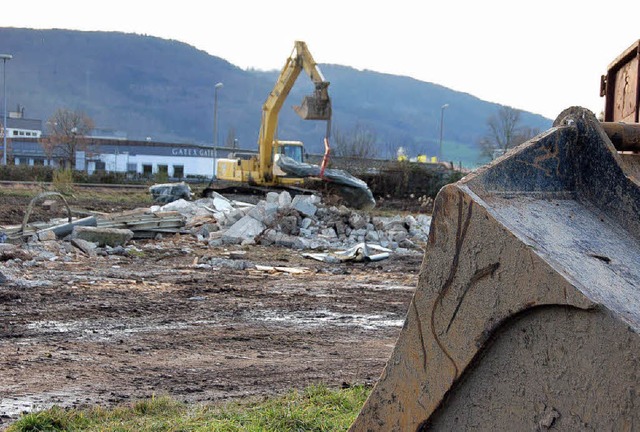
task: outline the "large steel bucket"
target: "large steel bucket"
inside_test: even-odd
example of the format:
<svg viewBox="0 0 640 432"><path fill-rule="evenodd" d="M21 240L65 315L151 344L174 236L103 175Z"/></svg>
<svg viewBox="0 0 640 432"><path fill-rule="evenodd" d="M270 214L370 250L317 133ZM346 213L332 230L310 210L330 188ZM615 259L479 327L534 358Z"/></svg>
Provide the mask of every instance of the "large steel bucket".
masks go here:
<svg viewBox="0 0 640 432"><path fill-rule="evenodd" d="M550 129L454 184L445 186L436 197L432 225L416 291L390 361L350 431L511 430L636 430L640 425L638 380L640 369L640 163L636 138L625 144L616 144L625 134L614 125L601 124L589 110L573 107L562 113Z"/></svg>
<svg viewBox="0 0 640 432"><path fill-rule="evenodd" d="M295 112L304 120L331 120L331 106L329 98L322 98L315 96L305 96L300 106L294 106Z"/></svg>

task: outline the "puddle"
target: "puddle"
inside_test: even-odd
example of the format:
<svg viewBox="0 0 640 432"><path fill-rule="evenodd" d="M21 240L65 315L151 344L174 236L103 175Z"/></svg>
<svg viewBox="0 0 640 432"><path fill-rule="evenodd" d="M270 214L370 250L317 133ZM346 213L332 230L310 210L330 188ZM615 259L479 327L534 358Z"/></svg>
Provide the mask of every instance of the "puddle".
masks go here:
<svg viewBox="0 0 640 432"><path fill-rule="evenodd" d="M262 311L253 311L251 315L254 320L283 323L293 326L303 326L314 327L323 326L358 327L369 330L373 330L386 327L401 327L404 323L404 319L398 319L397 315L385 314L344 314L325 310L307 311L299 311L295 312L283 311L264 310Z"/></svg>
<svg viewBox="0 0 640 432"><path fill-rule="evenodd" d="M29 395L0 398L0 415L8 417L14 420L24 413L27 412L39 411L50 408L54 405L65 407L78 397L78 395L70 392L47 392L34 395Z"/></svg>
<svg viewBox="0 0 640 432"><path fill-rule="evenodd" d="M31 336L23 339L22 344L32 338L39 338L45 335L63 334L80 340L99 341L103 342L125 337L136 334L177 331L202 326L215 326L228 324L227 320L221 319L185 321L153 324L143 320L130 320L124 323L120 320L84 320L61 322L63 321L39 321L30 323L24 326L30 331ZM375 329L389 327L401 327L405 321L394 314L349 314L333 312L326 310L304 311L294 311L263 310L259 312L253 311L248 319L297 326L324 326L359 327L365 329Z"/></svg>
<svg viewBox="0 0 640 432"><path fill-rule="evenodd" d="M156 325L141 321L136 323L134 320L128 321L124 324L120 321L93 321L84 320L67 322L53 321L39 321L28 324L24 327L35 332L40 336L43 334L62 333L77 334L77 339L104 341L123 336L141 333L158 332L180 330L196 326L207 325L215 325L219 324L219 320L201 320L189 322L174 322Z"/></svg>

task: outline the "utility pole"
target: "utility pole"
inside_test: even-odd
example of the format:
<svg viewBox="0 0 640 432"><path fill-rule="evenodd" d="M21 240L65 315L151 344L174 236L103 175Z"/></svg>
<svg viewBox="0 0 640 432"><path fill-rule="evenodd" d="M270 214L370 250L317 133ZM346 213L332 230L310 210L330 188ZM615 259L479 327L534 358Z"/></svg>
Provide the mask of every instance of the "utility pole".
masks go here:
<svg viewBox="0 0 640 432"><path fill-rule="evenodd" d="M223 87L223 82L218 82L214 87L214 137L213 144L214 142L213 178L217 178L217 166L216 168L217 160L218 134L218 90Z"/></svg>
<svg viewBox="0 0 640 432"><path fill-rule="evenodd" d="M13 57L9 54L0 54L0 57L3 61L3 84L4 106L3 134L3 165L7 166L7 109L6 86L6 64L7 60L11 60Z"/></svg>
<svg viewBox="0 0 640 432"><path fill-rule="evenodd" d="M441 116L440 127L439 148L439 162L442 162L442 148L443 132L444 120L443 122L444 116L444 110L449 107L449 104L445 104L441 106Z"/></svg>

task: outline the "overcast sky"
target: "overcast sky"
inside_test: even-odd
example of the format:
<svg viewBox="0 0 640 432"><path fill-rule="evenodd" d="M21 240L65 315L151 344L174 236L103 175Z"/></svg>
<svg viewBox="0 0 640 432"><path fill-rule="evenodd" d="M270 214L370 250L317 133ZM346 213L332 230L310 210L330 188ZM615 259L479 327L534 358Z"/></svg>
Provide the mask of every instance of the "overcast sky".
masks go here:
<svg viewBox="0 0 640 432"><path fill-rule="evenodd" d="M604 108L604 100L598 96L600 77L621 52L640 39L640 0L599 2L571 0L504 1L496 0L389 1L333 0L316 1L292 0L271 1L259 0L192 1L112 0L107 1L37 0L4 1L0 13L0 27L9 27L115 31L151 35L183 42L227 60L241 68L280 69L297 39L306 41L317 62L337 64L410 77L469 93L482 99L537 113L553 119L565 108L576 104L598 113Z"/></svg>

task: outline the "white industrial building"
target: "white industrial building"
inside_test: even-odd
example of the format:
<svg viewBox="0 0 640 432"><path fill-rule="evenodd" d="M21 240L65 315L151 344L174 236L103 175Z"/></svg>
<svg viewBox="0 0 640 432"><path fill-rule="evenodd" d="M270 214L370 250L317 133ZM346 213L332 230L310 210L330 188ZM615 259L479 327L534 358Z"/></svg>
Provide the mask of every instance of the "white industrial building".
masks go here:
<svg viewBox="0 0 640 432"><path fill-rule="evenodd" d="M211 178L214 174L214 158L227 157L230 150L225 148L220 148L214 151L213 147L209 146L175 143L162 143L147 141L137 141L118 139L108 139L90 138L84 151L76 151L76 170L86 171L91 174L97 171L103 171L125 173L141 176L151 176L157 174L164 173L171 178L180 179L192 177L196 178L200 177ZM9 150L8 159L18 165L32 165L59 166L56 157L48 157L38 139L24 139L11 139L8 144Z"/></svg>
<svg viewBox="0 0 640 432"><path fill-rule="evenodd" d="M7 128L6 126L7 139L14 138L40 138L42 135L42 121L35 119L28 119L24 117L24 107L18 106L16 111L7 112ZM4 120L4 115L2 115L2 116Z"/></svg>
<svg viewBox="0 0 640 432"><path fill-rule="evenodd" d="M145 140L129 140L123 132L107 129L94 129L88 137L82 137L83 144L78 147L83 149L76 152L76 169L92 174L97 171L125 173L138 176L150 176L163 173L173 179L196 178L211 178L214 174L214 158L228 157L229 149L202 145L178 143L154 142L149 138ZM7 124L7 160L17 165L61 166L62 155L47 154L41 141L47 137L42 133L42 120L24 118L24 108L18 106L17 111L8 113ZM256 153L249 151L242 151L246 153Z"/></svg>

